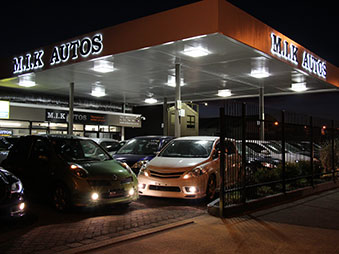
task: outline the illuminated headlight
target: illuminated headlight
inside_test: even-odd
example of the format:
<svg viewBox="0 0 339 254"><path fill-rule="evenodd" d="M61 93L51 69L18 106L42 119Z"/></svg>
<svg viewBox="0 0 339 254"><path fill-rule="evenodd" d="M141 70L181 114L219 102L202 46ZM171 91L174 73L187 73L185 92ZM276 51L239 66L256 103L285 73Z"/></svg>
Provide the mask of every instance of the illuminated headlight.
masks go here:
<svg viewBox="0 0 339 254"><path fill-rule="evenodd" d="M88 173L81 165L73 163L71 163L70 166L70 170L76 175L83 178L87 177Z"/></svg>
<svg viewBox="0 0 339 254"><path fill-rule="evenodd" d="M91 199L94 201L98 200L99 196L100 195L96 192L95 192L91 194Z"/></svg>
<svg viewBox="0 0 339 254"><path fill-rule="evenodd" d="M261 165L267 168L273 168L276 166L274 164L267 162L261 162Z"/></svg>
<svg viewBox="0 0 339 254"><path fill-rule="evenodd" d="M195 186L187 186L189 187L185 187L185 191L188 193L192 193L193 194L198 192L198 188Z"/></svg>
<svg viewBox="0 0 339 254"><path fill-rule="evenodd" d="M131 173L133 173L133 172L127 163L124 162L120 162L118 163L128 171Z"/></svg>
<svg viewBox="0 0 339 254"><path fill-rule="evenodd" d="M20 209L21 211L25 209L25 203L23 202L21 203L20 203L18 207L19 207L19 211Z"/></svg>
<svg viewBox="0 0 339 254"><path fill-rule="evenodd" d="M134 188L131 188L128 193L130 195L128 196L133 196L135 192Z"/></svg>
<svg viewBox="0 0 339 254"><path fill-rule="evenodd" d="M197 167L188 172L183 176L183 179L188 179L192 177L197 177L206 173L206 170L200 167Z"/></svg>
<svg viewBox="0 0 339 254"><path fill-rule="evenodd" d="M149 177L150 175L147 169L146 168L142 168L139 172L139 175L145 175L143 176Z"/></svg>
<svg viewBox="0 0 339 254"><path fill-rule="evenodd" d="M132 168L135 169L139 169L143 168L147 165L149 161L147 160L141 160L133 164Z"/></svg>
<svg viewBox="0 0 339 254"><path fill-rule="evenodd" d="M144 189L146 186L146 184L139 183L138 186L139 189Z"/></svg>
<svg viewBox="0 0 339 254"><path fill-rule="evenodd" d="M23 187L23 186L20 180L17 180L19 181L13 183L11 186L11 191L12 195L14 193L20 193L22 191Z"/></svg>

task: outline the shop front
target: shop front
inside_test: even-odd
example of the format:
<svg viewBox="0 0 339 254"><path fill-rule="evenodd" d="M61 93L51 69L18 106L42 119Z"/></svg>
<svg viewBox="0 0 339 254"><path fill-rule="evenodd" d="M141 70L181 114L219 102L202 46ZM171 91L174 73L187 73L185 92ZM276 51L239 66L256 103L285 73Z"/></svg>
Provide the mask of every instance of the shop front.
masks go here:
<svg viewBox="0 0 339 254"><path fill-rule="evenodd" d="M33 135L40 134L68 134L68 113L67 109L51 109L35 105L35 107L26 107L10 106L9 117L6 119L0 119L0 136L19 136L31 134ZM73 128L73 135L95 138L109 138L118 140L122 140L122 129L125 127L141 128L141 116L137 114L131 114L111 112L91 112L90 110L86 110L86 112L77 111L75 110L73 117L74 121Z"/></svg>

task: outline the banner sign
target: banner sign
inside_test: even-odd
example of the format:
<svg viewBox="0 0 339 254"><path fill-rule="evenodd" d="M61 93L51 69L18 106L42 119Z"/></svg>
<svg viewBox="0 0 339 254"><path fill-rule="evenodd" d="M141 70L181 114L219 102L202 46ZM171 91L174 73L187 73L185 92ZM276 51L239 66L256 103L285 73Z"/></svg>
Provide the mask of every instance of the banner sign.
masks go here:
<svg viewBox="0 0 339 254"><path fill-rule="evenodd" d="M85 124L103 125L107 123L106 116L102 114L91 113L79 112L74 112L74 123ZM47 121L60 123L64 123L68 122L68 111L54 110L46 109L45 112L45 120Z"/></svg>

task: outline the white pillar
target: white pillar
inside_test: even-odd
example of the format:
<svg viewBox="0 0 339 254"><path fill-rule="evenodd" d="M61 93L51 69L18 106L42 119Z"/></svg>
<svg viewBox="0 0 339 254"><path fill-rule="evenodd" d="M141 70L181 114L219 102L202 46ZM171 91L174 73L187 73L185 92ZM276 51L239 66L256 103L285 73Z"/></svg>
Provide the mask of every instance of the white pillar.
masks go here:
<svg viewBox="0 0 339 254"><path fill-rule="evenodd" d="M74 112L74 82L72 82L70 83L69 98L69 105L68 122L68 134L71 135L73 134L73 128Z"/></svg>
<svg viewBox="0 0 339 254"><path fill-rule="evenodd" d="M260 140L264 140L265 139L264 122L265 118L264 105L264 88L263 86L259 88L259 115L260 125L259 136Z"/></svg>
<svg viewBox="0 0 339 254"><path fill-rule="evenodd" d="M180 118L179 111L181 108L181 93L180 78L181 64L178 64L178 62L175 66L175 78L176 82L175 93L175 137L180 137L181 135L181 123Z"/></svg>

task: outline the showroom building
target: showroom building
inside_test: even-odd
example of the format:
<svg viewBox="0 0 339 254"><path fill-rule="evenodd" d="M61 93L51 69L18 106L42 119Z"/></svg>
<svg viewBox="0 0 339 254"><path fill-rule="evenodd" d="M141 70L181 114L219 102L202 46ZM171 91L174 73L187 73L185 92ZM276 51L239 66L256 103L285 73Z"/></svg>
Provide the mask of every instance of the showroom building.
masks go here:
<svg viewBox="0 0 339 254"><path fill-rule="evenodd" d="M174 136L180 136L182 131L182 118L187 117L186 103L232 98L259 97L260 115L264 119L264 96L337 91L339 84L338 68L272 28L227 2L222 0L205 0L120 24L18 55L1 61L0 81L1 97L0 128L4 135L17 135L45 133L72 133L83 136L107 137L124 139L125 128L140 128L143 121L152 121L139 114L133 114L133 107L154 104L164 104L163 125L165 135L173 119ZM168 118L168 109L170 104L174 104L173 117Z"/></svg>

